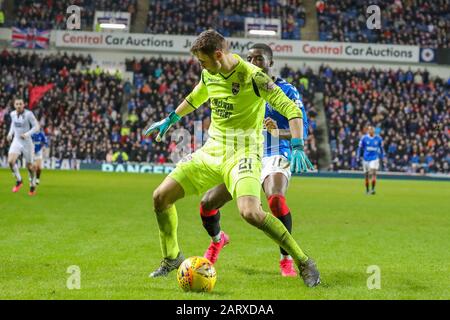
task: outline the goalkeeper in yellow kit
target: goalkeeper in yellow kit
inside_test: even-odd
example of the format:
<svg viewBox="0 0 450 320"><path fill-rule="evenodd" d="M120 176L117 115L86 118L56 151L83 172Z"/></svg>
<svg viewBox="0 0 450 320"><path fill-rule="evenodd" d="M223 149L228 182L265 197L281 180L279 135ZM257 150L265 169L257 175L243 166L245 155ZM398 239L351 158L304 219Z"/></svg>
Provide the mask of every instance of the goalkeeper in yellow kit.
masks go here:
<svg viewBox="0 0 450 320"><path fill-rule="evenodd" d="M260 180L263 139L262 132L266 101L276 110L289 120L292 147L291 168L294 172L303 172L307 170L310 163L303 150L303 128L301 111L261 69L243 60L237 55L231 53L223 36L212 29L201 33L194 42L190 52L199 60L203 69L199 83L178 107L166 119L150 125L145 131L146 136L158 130L157 140L161 139L171 126L184 116L194 111L209 99L211 106L211 124L208 132L209 137L204 146L178 163L174 171L169 174L153 193L154 208L159 228L159 233L163 259L159 267L149 277L165 276L171 271L177 269L184 259L178 245L177 236L178 217L174 203L185 196L200 194L217 185L224 183L230 193L237 202L239 212L246 221L261 230L292 256L306 285L311 287L320 284L320 276L314 261L304 253L282 223L272 215L263 211L260 199Z"/></svg>

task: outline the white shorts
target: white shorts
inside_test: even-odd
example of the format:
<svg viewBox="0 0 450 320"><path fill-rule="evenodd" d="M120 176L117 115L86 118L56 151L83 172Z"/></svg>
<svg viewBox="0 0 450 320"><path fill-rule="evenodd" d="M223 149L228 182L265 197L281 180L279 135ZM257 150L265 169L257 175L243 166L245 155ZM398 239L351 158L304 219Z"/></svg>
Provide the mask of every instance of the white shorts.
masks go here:
<svg viewBox="0 0 450 320"><path fill-rule="evenodd" d="M34 154L34 161L38 160L42 160L43 159L43 155L42 148L41 150Z"/></svg>
<svg viewBox="0 0 450 320"><path fill-rule="evenodd" d="M260 180L262 185L266 178L270 175L274 173L282 173L289 181L291 177L290 164L287 158L281 155L273 155L275 156L265 157L262 160L262 168Z"/></svg>
<svg viewBox="0 0 450 320"><path fill-rule="evenodd" d="M31 141L23 140L21 141L17 139L13 139L13 141L11 145L8 153L21 154L23 155L23 157L27 163L31 163L31 165L34 161L34 145Z"/></svg>
<svg viewBox="0 0 450 320"><path fill-rule="evenodd" d="M363 170L365 173L369 171L377 171L379 168L379 159L375 159L377 160L367 161L363 161Z"/></svg>

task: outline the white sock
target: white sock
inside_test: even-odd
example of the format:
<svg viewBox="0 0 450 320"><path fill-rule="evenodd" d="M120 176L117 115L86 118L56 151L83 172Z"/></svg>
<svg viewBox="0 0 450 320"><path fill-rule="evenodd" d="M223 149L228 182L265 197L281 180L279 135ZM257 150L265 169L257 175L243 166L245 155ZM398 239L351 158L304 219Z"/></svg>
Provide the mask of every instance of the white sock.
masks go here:
<svg viewBox="0 0 450 320"><path fill-rule="evenodd" d="M286 259L291 260L292 260L292 257L289 255L285 255L281 254L280 256L280 260Z"/></svg>
<svg viewBox="0 0 450 320"><path fill-rule="evenodd" d="M19 169L17 164L16 163L13 167L13 174L15 177L17 181L22 181L22 180Z"/></svg>
<svg viewBox="0 0 450 320"><path fill-rule="evenodd" d="M221 238L221 232L218 233L218 234L213 237L212 236L212 241L216 243L220 242Z"/></svg>

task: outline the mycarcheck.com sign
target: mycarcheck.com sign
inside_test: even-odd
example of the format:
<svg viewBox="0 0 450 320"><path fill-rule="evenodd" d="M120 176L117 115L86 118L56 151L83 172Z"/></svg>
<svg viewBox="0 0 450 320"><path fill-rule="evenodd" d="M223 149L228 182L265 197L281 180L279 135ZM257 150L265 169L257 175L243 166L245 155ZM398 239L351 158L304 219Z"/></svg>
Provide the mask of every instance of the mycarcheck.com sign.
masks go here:
<svg viewBox="0 0 450 320"><path fill-rule="evenodd" d="M295 59L309 58L316 59L325 59L391 62L414 63L419 62L420 48L413 46L386 45L380 44L348 43L308 41L268 40L241 38L227 38L231 51L242 55L246 53L254 43L263 41L271 47L275 57L281 57ZM192 36L118 33L85 32L67 31L56 31L56 47L63 48L108 49L133 51L187 53L196 37Z"/></svg>

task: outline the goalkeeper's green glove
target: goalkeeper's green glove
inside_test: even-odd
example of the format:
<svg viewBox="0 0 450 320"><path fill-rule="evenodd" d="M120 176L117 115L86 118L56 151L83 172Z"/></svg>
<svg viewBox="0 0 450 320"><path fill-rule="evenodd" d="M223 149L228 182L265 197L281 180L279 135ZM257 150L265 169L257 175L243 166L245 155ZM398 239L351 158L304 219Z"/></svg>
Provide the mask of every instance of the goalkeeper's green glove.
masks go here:
<svg viewBox="0 0 450 320"><path fill-rule="evenodd" d="M297 138L292 138L291 141L292 149L292 153L290 161L290 168L292 173L306 172L314 169L314 167L308 158L304 151L304 143L303 139Z"/></svg>
<svg viewBox="0 0 450 320"><path fill-rule="evenodd" d="M168 117L162 120L152 124L147 127L144 132L145 136L148 136L155 131L159 131L158 136L157 134L156 141L159 143L166 133L170 128L170 127L181 119L181 117L174 112L171 112Z"/></svg>

